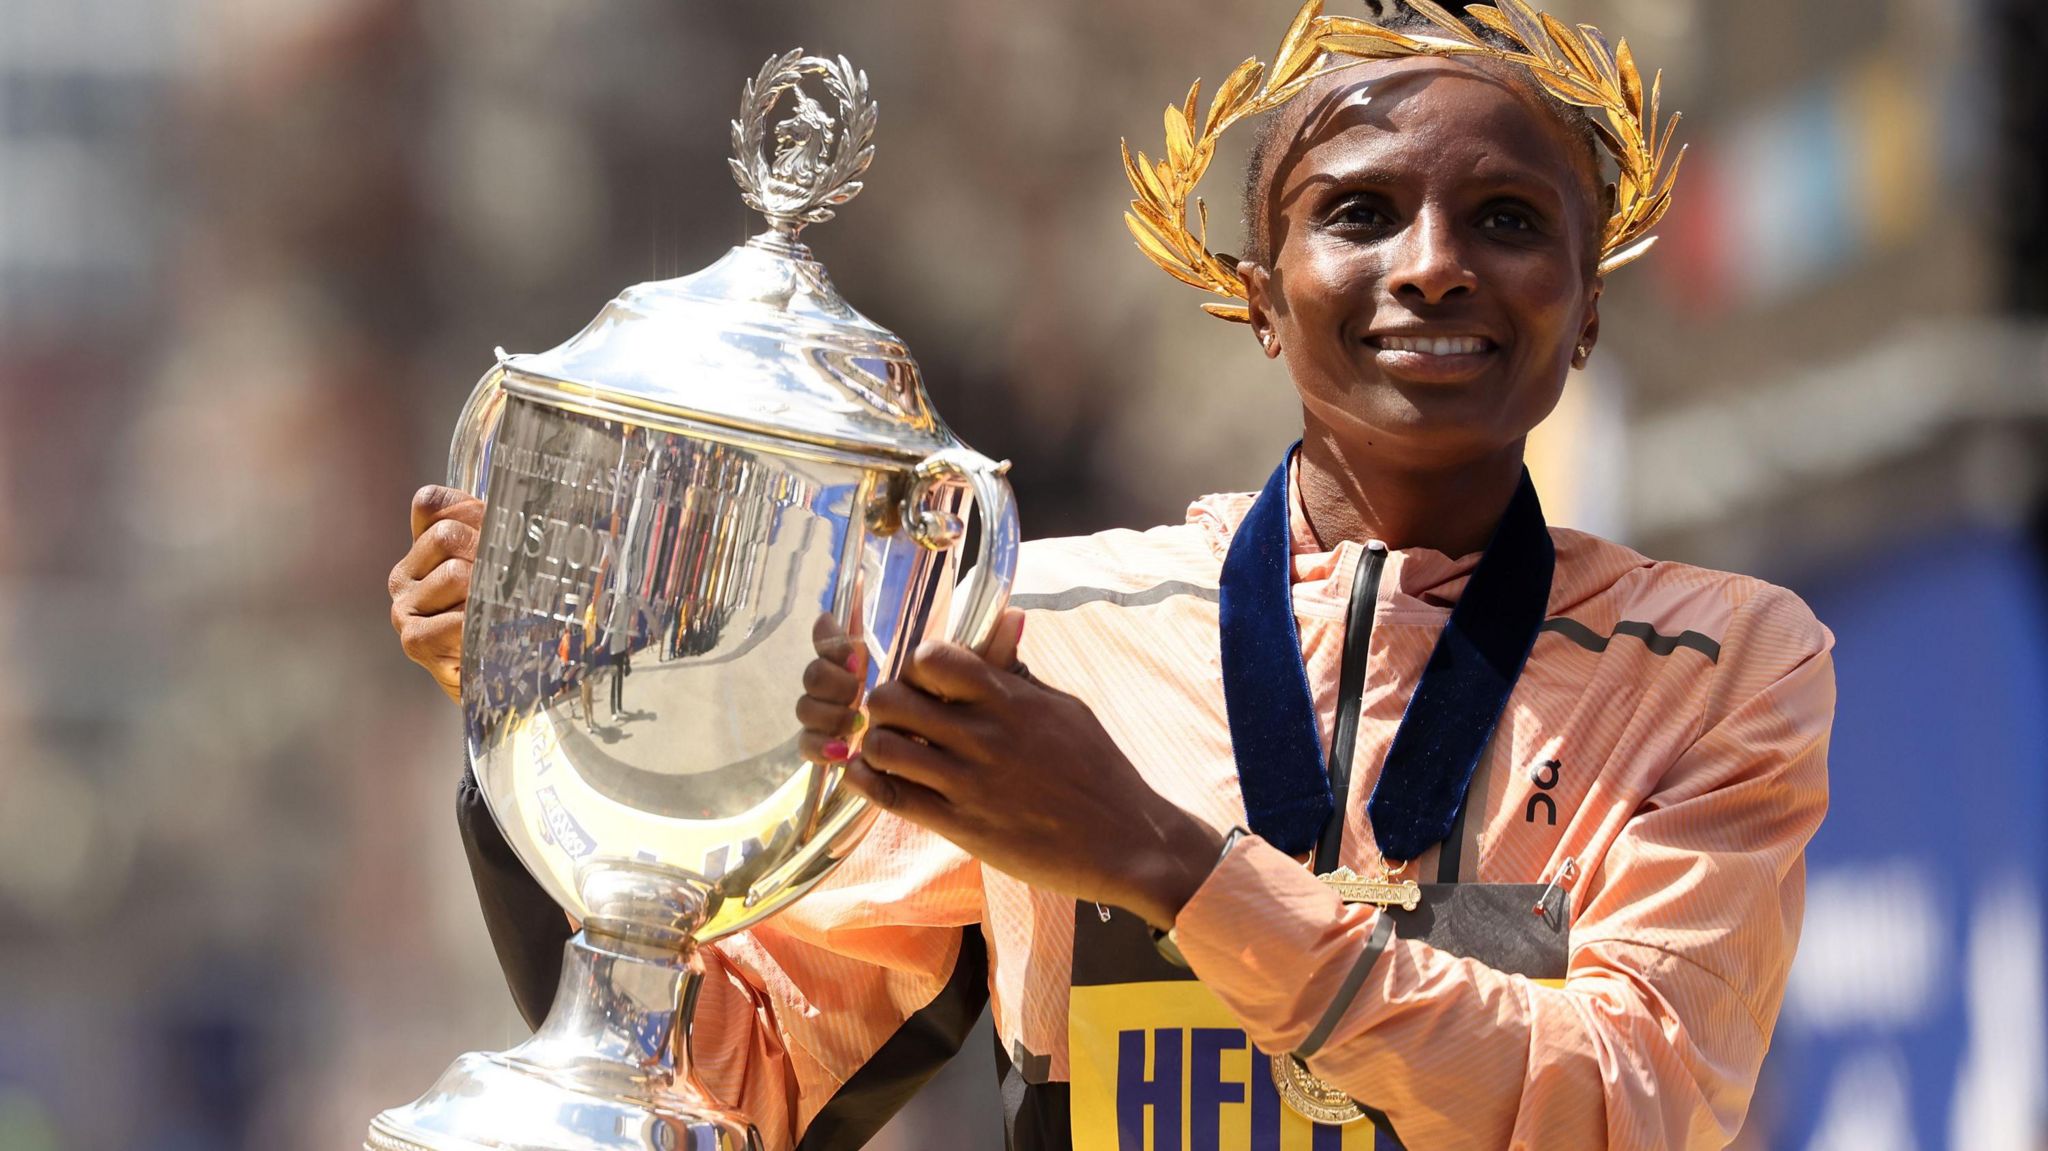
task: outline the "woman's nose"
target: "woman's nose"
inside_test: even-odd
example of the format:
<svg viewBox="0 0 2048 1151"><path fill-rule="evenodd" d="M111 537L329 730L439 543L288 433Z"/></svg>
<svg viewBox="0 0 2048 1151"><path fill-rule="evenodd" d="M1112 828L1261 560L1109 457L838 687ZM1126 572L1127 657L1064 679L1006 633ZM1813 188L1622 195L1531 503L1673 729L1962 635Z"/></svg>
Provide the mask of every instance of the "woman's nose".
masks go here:
<svg viewBox="0 0 2048 1151"><path fill-rule="evenodd" d="M1457 241L1456 230L1442 214L1425 210L1414 219L1396 242L1397 255L1389 280L1389 290L1397 296L1436 305L1458 294L1470 295L1477 290L1476 276Z"/></svg>

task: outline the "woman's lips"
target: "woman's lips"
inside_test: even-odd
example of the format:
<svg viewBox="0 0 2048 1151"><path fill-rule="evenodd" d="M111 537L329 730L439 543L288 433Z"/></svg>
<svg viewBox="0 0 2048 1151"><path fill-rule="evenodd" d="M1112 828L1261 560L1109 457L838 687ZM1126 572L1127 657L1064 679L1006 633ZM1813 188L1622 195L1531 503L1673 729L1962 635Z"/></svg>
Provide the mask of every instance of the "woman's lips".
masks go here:
<svg viewBox="0 0 2048 1151"><path fill-rule="evenodd" d="M1471 379L1489 366L1499 348L1490 339L1481 336L1459 335L1433 336L1386 336L1369 337L1366 342L1375 349L1375 360L1387 375L1412 382L1431 383L1455 383Z"/></svg>

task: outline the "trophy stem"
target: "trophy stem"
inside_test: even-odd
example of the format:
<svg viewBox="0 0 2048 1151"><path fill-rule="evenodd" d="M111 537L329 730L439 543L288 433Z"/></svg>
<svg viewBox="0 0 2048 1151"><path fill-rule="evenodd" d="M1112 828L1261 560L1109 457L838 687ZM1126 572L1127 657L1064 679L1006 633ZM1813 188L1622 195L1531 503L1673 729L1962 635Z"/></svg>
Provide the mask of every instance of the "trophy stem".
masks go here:
<svg viewBox="0 0 2048 1151"><path fill-rule="evenodd" d="M779 255L800 263L813 263L812 251L799 238L800 225L790 225L784 222L771 219L769 229L750 237L747 246Z"/></svg>
<svg viewBox="0 0 2048 1151"><path fill-rule="evenodd" d="M694 947L682 953L585 930L567 942L562 976L550 1015L531 1039L505 1053L464 1055L414 1104L382 1113L373 1123L364 1147L369 1151L757 1151L761 1145L749 1121L710 1098L689 1061L690 1019L704 975Z"/></svg>

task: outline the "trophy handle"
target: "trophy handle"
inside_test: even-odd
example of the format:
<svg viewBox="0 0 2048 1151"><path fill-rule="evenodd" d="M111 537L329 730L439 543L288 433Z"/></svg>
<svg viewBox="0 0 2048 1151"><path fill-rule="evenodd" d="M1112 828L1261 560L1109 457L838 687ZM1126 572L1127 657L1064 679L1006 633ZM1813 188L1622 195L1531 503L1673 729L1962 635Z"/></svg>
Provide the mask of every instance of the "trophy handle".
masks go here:
<svg viewBox="0 0 2048 1151"><path fill-rule="evenodd" d="M982 651L992 637L997 619L1007 606L1015 571L1020 530L1014 495L1007 481L1008 461L997 462L964 447L941 450L921 461L914 470L907 508L933 503L931 492L937 485L964 481L969 485L983 525L977 561L957 593L962 598L951 637L957 643ZM952 548L964 535L964 524L956 514L928 508L908 513L905 521L914 539L925 547L936 549Z"/></svg>
<svg viewBox="0 0 2048 1151"><path fill-rule="evenodd" d="M451 442L449 457L448 485L479 497L485 495L482 489L488 470L490 449L507 396L502 384L507 356L501 347L494 350L498 362L479 380L462 409Z"/></svg>
<svg viewBox="0 0 2048 1151"><path fill-rule="evenodd" d="M1007 606L1016 566L1020 530L1014 495L1005 477L1009 467L966 448L948 448L930 455L915 467L902 505L904 529L923 547L940 551L957 545L965 533L965 524L935 492L941 486L967 483L984 523L977 560L958 594L963 596L950 639L982 651L992 637L997 620ZM808 888L850 852L877 813L867 800L848 794L832 813L813 825L805 837L814 846L754 883L743 900L748 908L795 888Z"/></svg>

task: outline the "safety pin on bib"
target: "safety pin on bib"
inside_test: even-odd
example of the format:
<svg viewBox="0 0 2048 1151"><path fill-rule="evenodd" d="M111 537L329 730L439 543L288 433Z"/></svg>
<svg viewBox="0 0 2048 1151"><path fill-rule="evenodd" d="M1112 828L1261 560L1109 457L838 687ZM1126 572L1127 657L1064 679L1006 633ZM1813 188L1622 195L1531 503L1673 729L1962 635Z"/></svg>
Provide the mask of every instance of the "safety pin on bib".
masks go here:
<svg viewBox="0 0 2048 1151"><path fill-rule="evenodd" d="M1577 865L1574 857L1567 857L1549 882L1541 892L1532 910L1534 915L1541 917L1546 915L1552 894L1562 889L1568 891L1577 871Z"/></svg>

